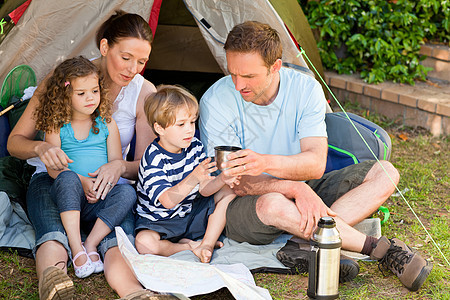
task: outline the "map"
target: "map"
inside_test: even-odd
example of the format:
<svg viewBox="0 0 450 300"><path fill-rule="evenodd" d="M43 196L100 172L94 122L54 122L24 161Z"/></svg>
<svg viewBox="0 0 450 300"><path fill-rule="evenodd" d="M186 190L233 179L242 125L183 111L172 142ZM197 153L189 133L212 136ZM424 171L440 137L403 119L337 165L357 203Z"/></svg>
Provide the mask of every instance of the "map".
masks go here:
<svg viewBox="0 0 450 300"><path fill-rule="evenodd" d="M125 234L120 227L116 227L116 234L118 241L119 248L123 256L134 272L137 278L146 289L162 293L181 294L187 297L214 292L220 288L227 287L235 299L272 299L268 290L256 286L252 275L247 267L242 264L233 264L229 265L221 264L208 264L190 261L178 260L172 258L148 254L142 255L138 253Z"/></svg>

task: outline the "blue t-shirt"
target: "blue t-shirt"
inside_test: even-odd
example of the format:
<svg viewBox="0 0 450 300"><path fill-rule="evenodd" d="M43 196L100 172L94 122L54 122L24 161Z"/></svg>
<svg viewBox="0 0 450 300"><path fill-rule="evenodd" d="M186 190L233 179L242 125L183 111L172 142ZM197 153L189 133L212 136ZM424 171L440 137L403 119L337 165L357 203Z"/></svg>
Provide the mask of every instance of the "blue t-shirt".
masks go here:
<svg viewBox="0 0 450 300"><path fill-rule="evenodd" d="M206 157L202 143L198 139L194 137L189 147L181 150L181 153L172 153L167 151L158 144L159 138L156 138L147 148L141 160L138 174L139 180L137 186L137 191L138 199L136 207L136 211L139 216L147 218L153 221L165 219L169 219L175 216L183 217L192 210L192 204L198 193L199 185L196 185L185 199L171 209L165 208L158 199L165 191L179 183L195 169Z"/></svg>
<svg viewBox="0 0 450 300"><path fill-rule="evenodd" d="M220 145L237 146L263 154L282 155L292 155L300 153L300 139L307 137L327 137L325 121L326 101L320 84L313 78L300 72L282 67L279 72L280 76L280 84L278 93L274 101L265 107L244 101L231 80L231 76L224 77L211 86L201 99L200 104L200 136L208 156L214 156L214 147Z"/></svg>
<svg viewBox="0 0 450 300"><path fill-rule="evenodd" d="M101 117L96 117L96 126L99 130L99 134L95 134L91 129L87 138L83 140L78 140L75 138L73 129L70 123L64 125L60 130L61 148L73 162L69 164L69 169L80 175L88 177L88 173L93 172L108 161L107 144L107 140L109 133L106 123L102 119Z"/></svg>

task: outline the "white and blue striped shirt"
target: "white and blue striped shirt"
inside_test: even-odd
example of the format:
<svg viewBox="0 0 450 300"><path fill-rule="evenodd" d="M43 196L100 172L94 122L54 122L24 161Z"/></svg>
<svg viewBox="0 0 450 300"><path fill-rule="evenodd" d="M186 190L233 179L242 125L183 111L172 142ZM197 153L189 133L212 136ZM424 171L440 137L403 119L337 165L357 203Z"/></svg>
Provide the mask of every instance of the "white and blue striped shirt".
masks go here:
<svg viewBox="0 0 450 300"><path fill-rule="evenodd" d="M203 145L198 139L194 137L189 147L182 150L182 153L172 153L167 151L158 144L159 138L155 139L147 148L141 160L138 173L139 179L137 186L137 192L138 198L136 210L139 216L147 218L152 221L165 219L169 219L175 216L183 217L192 210L192 204L198 193L199 185L194 188L184 200L171 209L165 208L158 199L167 190L177 184L190 174L197 165L206 158Z"/></svg>

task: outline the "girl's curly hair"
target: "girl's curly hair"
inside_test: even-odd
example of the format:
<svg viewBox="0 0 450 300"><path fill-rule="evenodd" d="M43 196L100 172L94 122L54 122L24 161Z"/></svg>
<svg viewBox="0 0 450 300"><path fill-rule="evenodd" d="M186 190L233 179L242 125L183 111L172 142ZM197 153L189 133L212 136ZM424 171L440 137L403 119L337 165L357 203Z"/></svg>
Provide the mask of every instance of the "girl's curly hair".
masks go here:
<svg viewBox="0 0 450 300"><path fill-rule="evenodd" d="M59 132L59 129L70 122L72 117L72 98L73 90L71 82L76 78L85 77L92 74L97 74L99 79L100 99L99 106L91 116L92 120L92 128L95 135L100 131L96 126L95 119L100 115L108 124L111 120L112 104L108 101L107 92L105 87L104 78L99 69L90 61L82 56L78 56L64 61L56 67L52 75L47 79L44 93L38 95L39 103L35 111L33 116L36 121L36 129L41 130L47 133L54 132Z"/></svg>

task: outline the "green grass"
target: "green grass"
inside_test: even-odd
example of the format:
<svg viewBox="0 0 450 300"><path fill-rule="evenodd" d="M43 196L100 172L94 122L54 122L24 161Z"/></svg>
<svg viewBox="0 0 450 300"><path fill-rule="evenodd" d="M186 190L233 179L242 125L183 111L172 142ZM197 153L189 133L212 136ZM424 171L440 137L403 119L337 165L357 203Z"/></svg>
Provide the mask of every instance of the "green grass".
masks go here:
<svg viewBox="0 0 450 300"><path fill-rule="evenodd" d="M447 259L450 259L450 199L449 195L450 187L449 171L450 165L449 138L433 138L424 131L406 128L380 116L366 113L366 117L383 126L390 133L393 144L391 162L399 169L401 176L399 187L401 191L409 189L404 195L427 229ZM421 289L417 292L411 292L404 288L396 276L388 271L380 271L376 262L360 262L360 272L354 281L339 285L340 299L450 299L450 268L411 212L402 198L390 196L385 205L391 211L391 217L382 227L383 235L401 239L435 265L433 270ZM33 260L6 252L0 252L0 299L38 299L38 286ZM255 274L255 280L258 286L268 289L274 299L307 299L306 293L308 276L303 275ZM78 299L114 299L118 297L107 284L103 274L99 274L82 280L75 277L71 268L68 273L74 281ZM193 297L191 299L234 299L226 289L211 294ZM358 115L364 115L364 111L357 110Z"/></svg>

